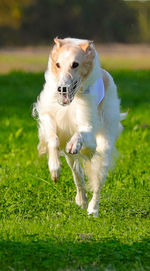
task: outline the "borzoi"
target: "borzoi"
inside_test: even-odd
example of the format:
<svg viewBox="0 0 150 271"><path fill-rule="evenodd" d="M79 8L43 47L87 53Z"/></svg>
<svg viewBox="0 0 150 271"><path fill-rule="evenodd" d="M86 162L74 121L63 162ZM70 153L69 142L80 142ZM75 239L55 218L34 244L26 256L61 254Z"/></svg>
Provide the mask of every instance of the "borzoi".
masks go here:
<svg viewBox="0 0 150 271"><path fill-rule="evenodd" d="M112 158L112 154L115 149L115 142L122 130L122 126L120 122L125 116L125 114L120 114L120 102L117 95L116 86L110 74L101 68L98 54L92 41L71 38L61 39L54 39L55 45L52 50L49 59L48 68L45 74L46 83L34 107L34 112L38 113L39 135L39 143L38 147L39 155L46 153L48 154L48 164L52 179L56 182L60 175L60 153L64 155L68 164L72 171L74 181L76 186L77 192L75 200L77 205L87 209L88 213L98 217L100 191L105 181ZM88 187L93 193L92 198L88 205L88 199L85 190L84 177L83 170L88 179Z"/></svg>

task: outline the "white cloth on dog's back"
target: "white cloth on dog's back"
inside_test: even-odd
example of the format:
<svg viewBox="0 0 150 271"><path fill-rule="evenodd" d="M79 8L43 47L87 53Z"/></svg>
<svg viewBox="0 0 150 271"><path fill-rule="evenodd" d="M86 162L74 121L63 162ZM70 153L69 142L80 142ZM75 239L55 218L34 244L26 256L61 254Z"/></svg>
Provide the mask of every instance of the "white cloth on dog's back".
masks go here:
<svg viewBox="0 0 150 271"><path fill-rule="evenodd" d="M101 77L97 79L93 85L91 85L88 89L83 92L83 94L88 94L89 96L89 94L95 98L96 103L97 107L101 102L103 99L105 95L105 92L103 80Z"/></svg>
<svg viewBox="0 0 150 271"><path fill-rule="evenodd" d="M89 93L90 93L92 97L93 95L96 101L97 106L100 104L103 99L105 95L105 93L103 79L100 77L93 85L89 87Z"/></svg>

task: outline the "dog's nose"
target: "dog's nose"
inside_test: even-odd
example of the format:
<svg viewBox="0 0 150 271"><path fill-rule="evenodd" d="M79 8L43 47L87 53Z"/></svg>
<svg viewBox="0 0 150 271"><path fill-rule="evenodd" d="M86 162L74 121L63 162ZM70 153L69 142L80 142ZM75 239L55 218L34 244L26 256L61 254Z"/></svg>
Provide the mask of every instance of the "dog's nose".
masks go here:
<svg viewBox="0 0 150 271"><path fill-rule="evenodd" d="M59 87L58 86L58 90L57 88L58 92L62 92L61 91L64 93L66 93L67 89L66 87L61 87L63 88Z"/></svg>

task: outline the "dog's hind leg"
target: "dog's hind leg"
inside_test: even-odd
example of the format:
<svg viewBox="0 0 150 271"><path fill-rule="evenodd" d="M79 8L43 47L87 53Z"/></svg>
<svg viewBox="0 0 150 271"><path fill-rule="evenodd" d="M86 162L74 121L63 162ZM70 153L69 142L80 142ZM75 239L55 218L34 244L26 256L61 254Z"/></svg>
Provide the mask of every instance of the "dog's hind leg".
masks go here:
<svg viewBox="0 0 150 271"><path fill-rule="evenodd" d="M99 208L99 202L100 192L103 185L105 181L108 169L108 165L105 165L105 158L100 157L100 155L96 154L95 154L92 159L91 161L90 172L91 170L90 175L88 174L89 185L89 189L93 192L93 195L91 201L89 202L88 209L88 214L92 214L94 216L98 216Z"/></svg>
<svg viewBox="0 0 150 271"><path fill-rule="evenodd" d="M72 171L73 176L75 185L76 185L77 192L75 200L77 205L81 206L81 208L86 208L88 203L88 200L85 191L84 177L82 168L81 167L79 160L78 160L71 156L73 155L65 155L66 160L68 164Z"/></svg>
<svg viewBox="0 0 150 271"><path fill-rule="evenodd" d="M110 144L106 144L102 145L105 146L103 150L99 152L97 147L97 151L93 157L91 161L89 166L85 168L89 183L89 188L93 193L93 195L91 201L89 202L88 209L88 214L93 214L93 216L98 216L99 208L99 204L100 192L105 181L108 171L110 163L111 154L111 150L110 146L107 146Z"/></svg>

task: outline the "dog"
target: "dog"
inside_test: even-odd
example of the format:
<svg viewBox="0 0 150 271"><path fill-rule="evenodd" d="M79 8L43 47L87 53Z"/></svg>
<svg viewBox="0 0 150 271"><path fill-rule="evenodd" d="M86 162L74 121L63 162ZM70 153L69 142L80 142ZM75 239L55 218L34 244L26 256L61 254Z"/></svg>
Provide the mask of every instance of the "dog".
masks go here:
<svg viewBox="0 0 150 271"><path fill-rule="evenodd" d="M98 54L95 48L93 41L88 40L68 38L62 39L54 38L55 44L51 52L48 63L48 68L45 74L45 84L43 89L34 105L33 112L38 115L38 129L39 141L38 149L40 157L43 153L48 153L48 165L52 180L58 181L60 174L60 154L64 155L68 164L72 171L73 177L77 192L75 200L77 205L83 208L87 208L87 213L98 217L100 192L105 181L112 160L112 154L115 150L115 142L122 130L121 120L127 117L125 113L120 114L120 100L118 99L116 86L110 74L101 67ZM88 187L93 193L92 198L88 205L88 199L85 191L84 172L88 179Z"/></svg>

